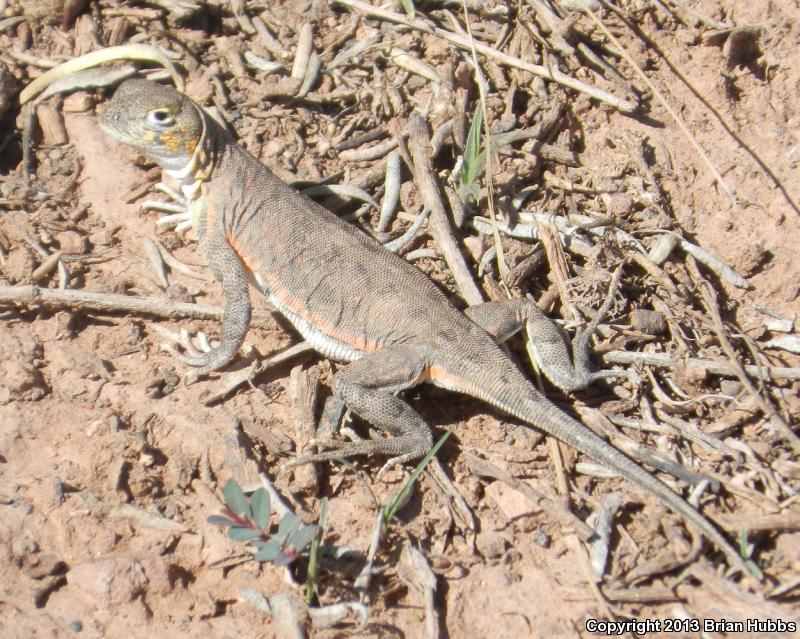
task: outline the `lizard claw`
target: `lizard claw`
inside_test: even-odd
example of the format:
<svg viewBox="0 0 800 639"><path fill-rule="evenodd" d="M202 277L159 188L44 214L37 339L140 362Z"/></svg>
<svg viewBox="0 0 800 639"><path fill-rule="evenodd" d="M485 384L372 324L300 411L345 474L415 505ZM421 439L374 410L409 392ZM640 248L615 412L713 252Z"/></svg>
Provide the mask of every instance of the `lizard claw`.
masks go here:
<svg viewBox="0 0 800 639"><path fill-rule="evenodd" d="M188 230L193 229L192 214L188 209L188 202L182 194L160 182L155 185L155 189L168 196L172 202L168 202L156 200L147 200L140 203L139 211L154 210L165 212L155 223L155 227L159 230L175 227L175 232L182 237Z"/></svg>
<svg viewBox="0 0 800 639"><path fill-rule="evenodd" d="M218 368L217 361L219 357L217 350L212 346L203 332L199 331L193 334L182 328L179 334L169 331L162 331L163 335L175 343L161 343L161 350L168 353L180 362L195 368L186 374L186 384L191 384L200 377Z"/></svg>
<svg viewBox="0 0 800 639"><path fill-rule="evenodd" d="M417 452L413 452L391 458L381 467L376 476L377 479L381 479L386 472L395 467L403 464L409 461L417 460L420 456Z"/></svg>
<svg viewBox="0 0 800 639"><path fill-rule="evenodd" d="M199 344L195 346L192 335L187 329L181 329L180 334L176 336L174 333L170 336L175 344L165 343L161 343L161 348L183 363L194 366L205 366L208 355L213 349L204 333L201 330L194 334L194 338ZM183 352L177 349L176 345L181 347Z"/></svg>

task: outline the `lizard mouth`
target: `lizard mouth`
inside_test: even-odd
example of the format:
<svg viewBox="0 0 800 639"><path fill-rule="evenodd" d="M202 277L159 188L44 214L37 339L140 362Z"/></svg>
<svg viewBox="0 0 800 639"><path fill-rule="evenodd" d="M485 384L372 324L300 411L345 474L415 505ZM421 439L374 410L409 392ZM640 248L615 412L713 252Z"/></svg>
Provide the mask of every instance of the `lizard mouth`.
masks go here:
<svg viewBox="0 0 800 639"><path fill-rule="evenodd" d="M130 135L126 134L119 126L119 113L111 113L108 109L98 117L98 122L102 130L116 140L125 143L131 143L132 139Z"/></svg>

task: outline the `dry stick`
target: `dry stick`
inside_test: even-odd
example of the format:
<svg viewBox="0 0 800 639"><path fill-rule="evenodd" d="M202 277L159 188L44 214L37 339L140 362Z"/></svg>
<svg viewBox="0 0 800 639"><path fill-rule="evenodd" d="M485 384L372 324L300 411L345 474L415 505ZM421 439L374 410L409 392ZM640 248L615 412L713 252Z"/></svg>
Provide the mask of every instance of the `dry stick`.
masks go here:
<svg viewBox="0 0 800 639"><path fill-rule="evenodd" d="M294 438L298 455L306 454L310 448L310 441L314 438L316 430L316 422L314 412L317 401L317 379L312 379L308 371L300 364L291 369L289 381L289 392L292 401L294 417ZM311 463L294 469L294 473L296 489L306 492L317 492L319 478L316 465Z"/></svg>
<svg viewBox="0 0 800 639"><path fill-rule="evenodd" d="M254 380L268 370L298 357L314 351L311 345L304 341L296 344L265 359L256 360L247 368L239 371L223 374L216 390L203 399L204 405L211 405L222 399L245 383L254 384Z"/></svg>
<svg viewBox="0 0 800 639"><path fill-rule="evenodd" d="M678 114L669 104L661 92L639 66L619 41L604 24L589 8L584 0L577 0L582 8L590 17L609 40L619 51L622 56L632 67L637 74L648 87L659 102L678 126L687 139L701 157L717 183L731 200L734 206L738 205L734 191L725 183L721 174ZM606 2L602 3L608 7Z"/></svg>
<svg viewBox="0 0 800 639"><path fill-rule="evenodd" d="M408 125L410 148L413 159L414 178L421 193L424 205L431 211L428 226L452 273L462 297L470 306L484 302L481 292L477 286L454 237L439 188L435 178L430 156L430 141L427 125L420 114L416 113L410 119Z"/></svg>
<svg viewBox="0 0 800 639"><path fill-rule="evenodd" d="M440 635L440 628L439 615L434 600L437 583L435 574L430 567L426 558L422 553L408 541L405 541L402 548L399 561L396 566L397 570L397 575L412 591L416 591L424 600L425 622L425 634L428 639L438 639Z"/></svg>
<svg viewBox="0 0 800 639"><path fill-rule="evenodd" d="M607 104L624 113L632 113L638 110L639 105L592 86L565 74L556 69L534 64L517 57L505 54L483 43L475 42L474 45L477 52L495 60L501 65L522 70L586 94ZM372 6L360 0L334 0L334 4L343 5L372 17L402 25L412 29L431 34L441 38L460 48L471 50L470 38L429 24L421 20L413 18L391 11Z"/></svg>
<svg viewBox="0 0 800 639"><path fill-rule="evenodd" d="M570 491L566 475L565 464L560 443L558 439L551 435L546 435L547 444L549 449L554 471L556 474L556 481L561 501L565 509L569 510L571 505L570 496ZM541 377L538 375L539 388L541 389Z"/></svg>
<svg viewBox="0 0 800 639"><path fill-rule="evenodd" d="M685 557L679 559L672 549L666 550L659 555L651 559L646 560L640 563L629 572L625 576L627 582L633 584L647 579L655 575L659 575L673 571L684 566L693 564L700 555L703 549L702 538L698 535L692 535L692 545L688 553Z"/></svg>
<svg viewBox="0 0 800 639"><path fill-rule="evenodd" d="M365 563L354 583L354 589L359 595L361 603L367 602L369 586L373 572L373 567L384 529L384 510L380 509L376 517L370 544L367 554Z"/></svg>
<svg viewBox="0 0 800 639"><path fill-rule="evenodd" d="M492 478L503 482L521 493L544 513L556 519L562 524L574 528L578 536L585 541L589 540L596 534L594 530L560 503L538 492L527 483L514 477L487 461L469 453L464 453L466 457L467 464L473 474Z"/></svg>
<svg viewBox="0 0 800 639"><path fill-rule="evenodd" d="M599 580L593 573L589 556L586 549L573 537L566 540L568 544L572 547L573 553L577 556L583 570L585 578L590 589L601 612L606 619L614 620L620 615L612 609L599 587Z"/></svg>
<svg viewBox="0 0 800 639"><path fill-rule="evenodd" d="M618 71L590 48L584 41L587 38L570 23L560 17L542 0L526 0L536 13L544 35L550 35L550 43L567 61L576 58L578 53L608 79L614 82L628 95L634 95L633 88ZM567 33L572 33L575 39L580 40L575 47L564 38ZM525 26L530 31L535 27L529 22L524 22Z"/></svg>
<svg viewBox="0 0 800 639"><path fill-rule="evenodd" d="M711 316L714 330L721 345L732 365L737 377L757 403L759 407L769 419L771 425L783 436L796 452L800 452L800 438L781 417L772 405L766 401L750 379L742 366L736 353L728 337L719 312L717 294L713 287L707 280L699 278L699 287L704 306Z"/></svg>
<svg viewBox="0 0 800 639"><path fill-rule="evenodd" d="M21 105L36 96L53 82L74 72L100 65L108 62L124 60L139 60L159 63L169 71L175 84L179 91L183 90L182 78L174 65L161 50L149 45L141 44L130 44L114 47L110 47L91 52L63 63L45 73L34 80L21 92L19 97Z"/></svg>
<svg viewBox="0 0 800 639"><path fill-rule="evenodd" d="M640 605L647 603L668 603L681 601L682 597L667 587L653 586L645 586L636 588L610 588L606 587L601 590L606 599L612 602L623 603L632 603Z"/></svg>
<svg viewBox="0 0 800 639"><path fill-rule="evenodd" d="M712 374L733 377L737 376L736 368L729 362L723 362L700 358L691 358L681 359L667 353L641 353L625 351L613 351L601 355L600 359L604 365L644 365L662 368L688 368L705 370ZM750 365L744 365L743 369L749 375L765 381L771 381L783 379L794 380L800 380L800 368Z"/></svg>
<svg viewBox="0 0 800 639"><path fill-rule="evenodd" d="M668 4L672 4L679 7L695 19L715 29L730 29L731 25L714 19L704 15L696 11L685 2L685 0L666 0Z"/></svg>
<svg viewBox="0 0 800 639"><path fill-rule="evenodd" d="M569 277L569 269L565 254L557 232L553 224L543 224L539 223L539 236L545 251L550 271L557 286L563 309L565 320L568 312L576 322L581 319L580 313L571 301L567 287L567 281Z"/></svg>
<svg viewBox="0 0 800 639"><path fill-rule="evenodd" d="M153 316L166 319L175 319L184 318L221 320L224 315L224 307L170 301L163 299L134 297L125 295L91 292L82 290L52 289L25 285L21 286L0 287L0 304L27 308L42 307L59 310L72 309L70 310L110 313L129 313ZM259 310L254 313L252 324L263 326L272 325L272 312Z"/></svg>
<svg viewBox="0 0 800 639"><path fill-rule="evenodd" d="M719 517L719 522L722 526L729 530L768 531L772 532L781 531L800 531L800 513L792 511L786 511L777 514L746 516L736 515L737 516Z"/></svg>
<svg viewBox="0 0 800 639"><path fill-rule="evenodd" d="M467 545L474 550L477 525L474 515L467 504L464 498L455 487L452 482L446 474L437 457L433 457L426 470L433 481L446 497L450 499L450 509L459 521L461 527L467 534Z"/></svg>

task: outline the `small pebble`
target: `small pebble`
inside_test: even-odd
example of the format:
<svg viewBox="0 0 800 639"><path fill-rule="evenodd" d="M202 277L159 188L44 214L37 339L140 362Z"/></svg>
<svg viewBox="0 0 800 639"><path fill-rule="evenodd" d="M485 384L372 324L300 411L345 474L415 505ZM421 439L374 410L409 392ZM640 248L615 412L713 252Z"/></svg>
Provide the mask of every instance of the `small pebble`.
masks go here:
<svg viewBox="0 0 800 639"><path fill-rule="evenodd" d="M533 534L533 539L535 543L541 547L546 549L550 547L551 542L550 538L541 528L537 528Z"/></svg>
<svg viewBox="0 0 800 639"><path fill-rule="evenodd" d="M79 620L73 620L73 621L69 623L68 628L72 631L77 633L82 631L83 627L83 623Z"/></svg>
<svg viewBox="0 0 800 639"><path fill-rule="evenodd" d="M658 335L663 334L666 330L666 321L664 316L661 312L644 309L637 309L632 311L630 316L632 328L648 335Z"/></svg>

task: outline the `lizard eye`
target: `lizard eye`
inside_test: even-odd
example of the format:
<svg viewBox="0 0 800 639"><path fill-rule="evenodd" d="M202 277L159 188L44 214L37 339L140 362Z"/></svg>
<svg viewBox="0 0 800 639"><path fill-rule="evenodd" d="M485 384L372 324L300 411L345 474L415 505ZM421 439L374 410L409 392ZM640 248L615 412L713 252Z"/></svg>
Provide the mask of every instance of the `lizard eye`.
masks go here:
<svg viewBox="0 0 800 639"><path fill-rule="evenodd" d="M147 115L147 119L148 123L156 128L164 128L174 124L174 118L171 112L167 109L157 109L150 111Z"/></svg>

